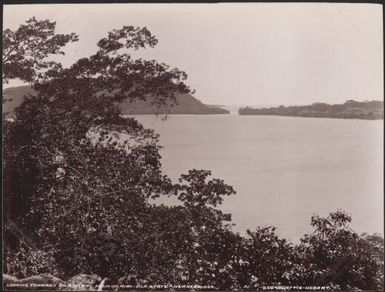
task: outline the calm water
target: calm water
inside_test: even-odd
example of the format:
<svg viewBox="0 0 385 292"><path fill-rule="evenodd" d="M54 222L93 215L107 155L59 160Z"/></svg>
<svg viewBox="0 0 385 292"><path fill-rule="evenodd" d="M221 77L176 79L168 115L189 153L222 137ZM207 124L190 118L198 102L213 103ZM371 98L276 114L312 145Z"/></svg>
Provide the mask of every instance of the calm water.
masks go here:
<svg viewBox="0 0 385 292"><path fill-rule="evenodd" d="M311 232L310 217L314 214L326 215L330 212L340 208L351 214L353 218L352 227L360 232L383 232L383 121L350 120L263 116L212 115L174 115L163 121L153 116L135 116L145 126L155 129L160 135L160 144L165 147L161 152L164 171L175 181L181 174L192 168L212 170L213 176L223 179L237 190L237 195L225 199L222 209L233 214L234 229L241 232L256 226L272 225L277 227L278 234L294 241L307 232Z"/></svg>

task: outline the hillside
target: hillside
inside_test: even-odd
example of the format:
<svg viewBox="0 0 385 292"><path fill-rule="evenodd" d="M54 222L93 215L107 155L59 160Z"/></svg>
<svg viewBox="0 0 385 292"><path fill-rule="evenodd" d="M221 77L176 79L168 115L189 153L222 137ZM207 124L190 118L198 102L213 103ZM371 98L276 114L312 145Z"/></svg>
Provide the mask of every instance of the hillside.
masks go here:
<svg viewBox="0 0 385 292"><path fill-rule="evenodd" d="M275 115L288 116L311 117L331 118L354 119L367 119L369 120L384 119L384 102L375 100L360 102L349 100L342 104L313 103L312 105L302 106L289 106L287 107L283 106L268 108L257 108L245 107L239 109L239 115Z"/></svg>
<svg viewBox="0 0 385 292"><path fill-rule="evenodd" d="M22 99L25 95L34 93L34 90L29 86L20 86L18 87L14 87L8 88L3 90L2 102L2 108L3 114L10 115L12 115L15 108L19 106L21 103Z"/></svg>
<svg viewBox="0 0 385 292"><path fill-rule="evenodd" d="M138 101L132 103L128 101L122 102L119 106L123 115L148 114L152 114L156 113L161 114L227 114L230 112L217 106L205 105L190 94L189 94L175 96L178 104L173 107L166 107L158 109L152 107L149 101ZM33 89L28 86L22 86L18 87L14 87L3 90L3 113L11 116L15 108L21 104L22 99L26 94L33 93Z"/></svg>

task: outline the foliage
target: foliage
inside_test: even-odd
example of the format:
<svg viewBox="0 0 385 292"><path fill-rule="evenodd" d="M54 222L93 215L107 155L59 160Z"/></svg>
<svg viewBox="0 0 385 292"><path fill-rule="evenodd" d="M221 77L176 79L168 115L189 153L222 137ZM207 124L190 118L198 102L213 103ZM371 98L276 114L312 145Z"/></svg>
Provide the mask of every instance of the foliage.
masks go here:
<svg viewBox="0 0 385 292"><path fill-rule="evenodd" d="M2 55L3 65L2 69L3 75L3 81L10 79L19 78L24 81L28 82L32 82L35 78L39 76L39 71L42 70L56 69L60 68L60 64L52 61L45 60L49 54L64 54L61 48L67 44L78 40L78 36L74 33L68 34L55 34L55 29L56 23L48 20L42 20L38 21L35 17L29 19L15 31L8 29L3 30Z"/></svg>
<svg viewBox="0 0 385 292"><path fill-rule="evenodd" d="M239 115L275 115L290 116L313 117L338 118L351 119L366 119L370 120L383 119L384 115L383 111L384 105L383 101L376 101L376 100L360 102L350 100L342 104L336 104L332 105L324 103L316 103L306 106L287 106L289 107L282 106L270 108L257 108L245 107L239 109Z"/></svg>
<svg viewBox="0 0 385 292"><path fill-rule="evenodd" d="M211 175L211 171L205 170L200 170L192 169L194 170L189 170L188 174L181 175L180 182L185 182L188 184L178 185L179 192L178 197L179 200L182 201L187 208L202 207L206 206L211 205L215 207L219 204L221 204L223 200L222 196L235 194L234 190L230 185L225 185L223 180L218 179L214 179L207 182L207 177Z"/></svg>
<svg viewBox="0 0 385 292"><path fill-rule="evenodd" d="M287 285L291 283L285 277L285 272L291 269L294 256L291 244L287 243L285 239L280 239L275 233L275 227L259 227L254 231L247 230L247 236L244 241L244 246L242 251L243 259L243 265L241 266L242 276L245 280L246 287L251 288L255 285L261 286L268 285Z"/></svg>
<svg viewBox="0 0 385 292"><path fill-rule="evenodd" d="M383 238L377 235L369 236L365 234L359 235L348 227L352 217L341 211L336 211L325 218L317 216L313 216L311 220L311 225L316 229L313 233L302 238L301 243L297 248L299 255L298 260L302 262L302 276L297 280L301 283L324 285L328 283L332 283L343 290L358 289L372 290L383 288L384 250Z"/></svg>
<svg viewBox="0 0 385 292"><path fill-rule="evenodd" d="M34 275L46 273L54 274L59 275L59 270L55 261L52 254L52 251L45 251L32 249L27 246L22 242L20 242L16 252L12 252L8 249L5 249L4 254L4 258L5 266L4 273L13 275L19 278L24 278L30 275Z"/></svg>

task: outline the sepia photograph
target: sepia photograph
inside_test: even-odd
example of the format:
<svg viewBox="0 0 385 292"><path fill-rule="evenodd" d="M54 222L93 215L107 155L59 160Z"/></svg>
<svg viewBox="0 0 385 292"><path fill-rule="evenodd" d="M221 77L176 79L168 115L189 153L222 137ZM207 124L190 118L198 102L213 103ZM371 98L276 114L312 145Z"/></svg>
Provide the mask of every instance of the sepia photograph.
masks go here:
<svg viewBox="0 0 385 292"><path fill-rule="evenodd" d="M3 290L126 291L382 291L384 287L384 100L383 7L379 4L351 3L138 3L4 4L2 38L2 243L3 249L2 282Z"/></svg>

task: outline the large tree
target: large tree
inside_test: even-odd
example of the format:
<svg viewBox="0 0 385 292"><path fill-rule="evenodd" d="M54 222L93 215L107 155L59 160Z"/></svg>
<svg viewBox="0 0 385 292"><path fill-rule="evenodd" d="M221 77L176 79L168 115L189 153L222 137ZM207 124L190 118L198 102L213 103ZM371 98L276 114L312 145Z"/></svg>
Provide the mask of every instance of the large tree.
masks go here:
<svg viewBox="0 0 385 292"><path fill-rule="evenodd" d="M44 262L55 263L53 270L64 278L79 273L94 273L112 278L134 275L135 280L167 281L176 284L184 277L192 278L179 272L193 261L186 251L191 251L202 226L210 226L211 230L226 228L222 223L227 220L215 206L221 202L221 196L234 193L233 189L220 180L207 180L209 172L194 170L181 178L181 184L174 185L161 171L158 137L153 130L146 129L134 119L121 117L116 103L125 100L150 99L154 107L174 103L176 93L186 93L191 91L183 81L188 77L184 72L153 60L133 59L129 50L155 46L158 40L145 28L125 26L121 29L112 31L98 42L98 50L92 56L78 60L70 67L65 69L58 65L40 74L31 74L28 81L32 81L36 94L28 96L16 111L14 121L5 123L3 139L4 148L4 191L6 206L7 231L15 226L31 240L16 240L11 233L7 233L7 248L43 252ZM176 207L157 206L151 201L161 195L177 195L186 206ZM12 264L5 267L7 272L14 270ZM25 276L36 269L21 272ZM181 238L186 239L178 244L173 243ZM21 62L21 68L29 67ZM173 228L176 219L180 222Z"/></svg>

